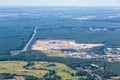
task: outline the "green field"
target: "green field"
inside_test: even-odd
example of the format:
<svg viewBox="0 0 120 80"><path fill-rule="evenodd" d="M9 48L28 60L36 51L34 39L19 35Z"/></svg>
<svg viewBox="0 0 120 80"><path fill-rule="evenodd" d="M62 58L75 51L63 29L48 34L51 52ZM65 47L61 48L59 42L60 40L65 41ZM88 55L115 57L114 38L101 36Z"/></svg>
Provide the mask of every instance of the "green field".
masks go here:
<svg viewBox="0 0 120 80"><path fill-rule="evenodd" d="M46 74L47 73L49 72L46 70L28 70L23 68L23 66L24 66L28 63L26 62L22 62L18 61L20 62L14 61L2 61L4 62L0 62L0 73L7 73L21 75L32 75L36 77L40 78Z"/></svg>
<svg viewBox="0 0 120 80"><path fill-rule="evenodd" d="M49 73L49 70L54 70L56 71L56 75L60 76L62 79L63 80L68 80L66 79L73 80L77 80L81 77L79 76L71 76L71 73L75 73L76 71L70 68L63 64L59 63L49 62L51 63L47 62L33 62L36 63L32 66L28 67L28 69L23 68L23 65L24 67L27 63L28 62L13 61L2 61L4 62L0 62L0 73L5 73L16 74L21 76L22 75L28 75L26 76L32 75L36 77L41 78L46 74ZM50 64L54 64L56 66L49 66ZM34 70L33 68L34 66Z"/></svg>
<svg viewBox="0 0 120 80"><path fill-rule="evenodd" d="M56 74L62 77L62 80L68 80L66 79L73 80L77 80L81 77L77 76L71 76L71 73L75 73L76 71L70 68L63 64L52 62L48 63L50 62L35 62L35 65L28 68L33 68L34 67L36 69L41 69L54 70L56 71ZM53 64L57 66L50 66L48 65Z"/></svg>

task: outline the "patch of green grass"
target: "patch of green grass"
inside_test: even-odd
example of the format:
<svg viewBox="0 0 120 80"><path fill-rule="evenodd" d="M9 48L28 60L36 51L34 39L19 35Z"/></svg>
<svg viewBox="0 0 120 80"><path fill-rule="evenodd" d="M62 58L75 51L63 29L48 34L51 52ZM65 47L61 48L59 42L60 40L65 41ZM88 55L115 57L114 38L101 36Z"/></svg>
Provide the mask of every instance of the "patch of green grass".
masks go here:
<svg viewBox="0 0 120 80"><path fill-rule="evenodd" d="M22 62L18 61L20 62L16 61L2 61L4 62L0 62L0 73L8 73L20 75L32 75L39 78L43 77L47 72L48 74L48 71L46 70L28 70L23 68L23 66L24 66L28 63L26 62Z"/></svg>
<svg viewBox="0 0 120 80"><path fill-rule="evenodd" d="M55 70L57 75L61 76L62 78L62 80L77 80L81 77L79 76L71 76L71 74L76 72L77 71L70 68L65 65L60 63L50 62L35 62L35 65L28 68L42 69L51 70ZM57 66L48 66L51 64L55 64Z"/></svg>
<svg viewBox="0 0 120 80"><path fill-rule="evenodd" d="M17 61L1 61L0 64L0 73L7 73L21 75L32 75L36 77L41 78L47 73L50 72L47 70L54 70L56 71L56 75L57 75L61 76L62 80L77 80L82 77L85 77L83 76L74 76L70 75L73 73L77 73L75 72L77 71L70 68L65 65L60 63L50 62L33 62L36 63L32 66L28 67L30 69L24 69L23 66L24 66L28 63L27 62ZM34 71L33 69L34 67ZM55 66L52 66L53 65Z"/></svg>

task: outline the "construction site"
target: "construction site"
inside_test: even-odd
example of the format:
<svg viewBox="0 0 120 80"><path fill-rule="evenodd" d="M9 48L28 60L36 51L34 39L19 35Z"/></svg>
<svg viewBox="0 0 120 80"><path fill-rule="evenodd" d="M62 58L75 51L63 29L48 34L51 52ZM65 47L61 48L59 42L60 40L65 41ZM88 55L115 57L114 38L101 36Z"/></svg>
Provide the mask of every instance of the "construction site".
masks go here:
<svg viewBox="0 0 120 80"><path fill-rule="evenodd" d="M100 46L104 46L104 44L88 44L76 43L75 40L64 40L56 39L58 40L48 39L39 39L32 45L31 49L34 50L38 50L49 54L60 55L60 54L63 55L67 55L67 56L71 54L72 53L73 53L77 52L77 55L79 51L80 52L81 49L87 49Z"/></svg>

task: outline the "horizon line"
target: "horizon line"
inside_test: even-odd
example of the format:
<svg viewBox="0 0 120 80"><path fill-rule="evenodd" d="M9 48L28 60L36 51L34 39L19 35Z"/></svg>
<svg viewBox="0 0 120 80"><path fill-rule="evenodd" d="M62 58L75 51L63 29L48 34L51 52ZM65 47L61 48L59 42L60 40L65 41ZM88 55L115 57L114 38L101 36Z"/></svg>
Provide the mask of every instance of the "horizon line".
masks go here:
<svg viewBox="0 0 120 80"><path fill-rule="evenodd" d="M33 5L22 5L24 6L20 5L10 5L6 6L4 5L0 5L0 7L120 7L120 6L45 6Z"/></svg>

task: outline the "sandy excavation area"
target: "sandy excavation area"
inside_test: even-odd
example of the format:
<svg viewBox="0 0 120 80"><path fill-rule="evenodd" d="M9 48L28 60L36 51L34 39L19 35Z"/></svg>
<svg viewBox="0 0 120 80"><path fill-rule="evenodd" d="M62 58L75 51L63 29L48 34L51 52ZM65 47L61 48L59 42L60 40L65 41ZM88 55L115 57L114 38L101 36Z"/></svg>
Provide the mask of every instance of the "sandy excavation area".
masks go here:
<svg viewBox="0 0 120 80"><path fill-rule="evenodd" d="M104 46L104 44L86 44L76 43L75 40L52 40L44 39L40 39L38 40L32 45L31 49L34 50L47 51L59 50L64 49L72 49L76 50L81 49L91 48L99 46Z"/></svg>

